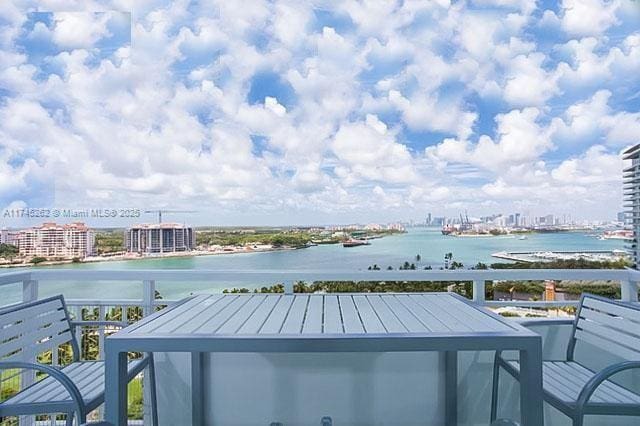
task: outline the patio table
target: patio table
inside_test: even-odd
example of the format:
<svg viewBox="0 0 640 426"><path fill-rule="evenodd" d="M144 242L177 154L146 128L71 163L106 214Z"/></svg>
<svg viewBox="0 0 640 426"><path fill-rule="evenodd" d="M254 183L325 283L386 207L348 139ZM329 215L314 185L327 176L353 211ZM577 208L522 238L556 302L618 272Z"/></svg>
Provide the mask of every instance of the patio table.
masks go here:
<svg viewBox="0 0 640 426"><path fill-rule="evenodd" d="M454 293L335 293L330 294L214 294L189 297L154 314L106 338L106 395L105 410L106 420L117 425L125 425L127 404L126 367L127 352L190 352L192 360L192 421L194 425L204 424L203 402L201 398L203 386L201 373L203 354L214 352L288 353L331 352L382 352L437 351L445 353L445 424L457 425L457 351L517 350L521 364L520 399L523 426L539 426L543 425L542 372L542 356L541 337L530 330L478 306Z"/></svg>

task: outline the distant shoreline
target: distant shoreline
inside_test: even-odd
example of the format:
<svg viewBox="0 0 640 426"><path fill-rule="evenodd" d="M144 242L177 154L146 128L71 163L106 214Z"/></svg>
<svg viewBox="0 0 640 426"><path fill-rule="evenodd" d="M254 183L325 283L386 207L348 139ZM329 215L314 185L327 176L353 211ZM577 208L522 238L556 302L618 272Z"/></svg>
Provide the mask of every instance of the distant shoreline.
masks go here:
<svg viewBox="0 0 640 426"><path fill-rule="evenodd" d="M298 250L306 247L288 247L266 248L247 248L245 247L241 249L227 250L196 250L185 252L173 252L154 255L142 256L123 255L115 256L95 256L86 258L76 263L71 259L45 261L37 264L29 263L12 264L0 265L0 268L19 268L62 265L115 262L120 261L132 261L162 259L225 255L240 254L261 253Z"/></svg>

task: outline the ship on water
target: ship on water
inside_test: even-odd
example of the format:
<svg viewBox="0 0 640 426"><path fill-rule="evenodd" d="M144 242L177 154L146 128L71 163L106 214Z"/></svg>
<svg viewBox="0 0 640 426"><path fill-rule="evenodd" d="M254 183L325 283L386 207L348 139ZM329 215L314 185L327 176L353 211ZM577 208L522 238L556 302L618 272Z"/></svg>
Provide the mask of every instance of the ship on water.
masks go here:
<svg viewBox="0 0 640 426"><path fill-rule="evenodd" d="M365 245L370 245L371 243L367 240L358 240L353 239L343 242L343 247L347 247L347 248L351 247L355 247Z"/></svg>
<svg viewBox="0 0 640 426"><path fill-rule="evenodd" d="M442 235L457 235L465 231L472 229L472 226L467 213L465 210L465 217L460 213L460 224L445 224L441 230Z"/></svg>

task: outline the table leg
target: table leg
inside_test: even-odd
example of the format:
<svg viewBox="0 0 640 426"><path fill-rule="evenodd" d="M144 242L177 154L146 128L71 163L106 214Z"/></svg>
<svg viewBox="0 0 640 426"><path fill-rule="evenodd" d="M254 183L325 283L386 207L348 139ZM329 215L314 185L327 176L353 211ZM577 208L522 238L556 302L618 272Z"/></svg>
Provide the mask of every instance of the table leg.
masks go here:
<svg viewBox="0 0 640 426"><path fill-rule="evenodd" d="M191 375L192 397L192 425L204 425L204 387L203 368L204 354L200 352L192 352L191 357Z"/></svg>
<svg viewBox="0 0 640 426"><path fill-rule="evenodd" d="M111 349L107 343L106 347L105 364L105 420L111 424L116 425L127 425L127 353Z"/></svg>
<svg viewBox="0 0 640 426"><path fill-rule="evenodd" d="M532 343L528 348L520 351L520 401L522 424L524 426L542 426L544 421L543 416L543 397L542 374L542 354L541 339L536 339L535 345Z"/></svg>
<svg viewBox="0 0 640 426"><path fill-rule="evenodd" d="M448 426L453 426L457 425L457 410L458 366L458 359L456 351L446 351L445 354L445 424Z"/></svg>

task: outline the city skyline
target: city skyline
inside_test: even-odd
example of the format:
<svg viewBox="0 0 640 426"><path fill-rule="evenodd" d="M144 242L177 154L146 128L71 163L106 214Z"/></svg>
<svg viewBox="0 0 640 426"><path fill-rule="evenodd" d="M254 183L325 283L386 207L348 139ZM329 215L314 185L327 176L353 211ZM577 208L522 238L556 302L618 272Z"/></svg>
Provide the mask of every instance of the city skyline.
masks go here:
<svg viewBox="0 0 640 426"><path fill-rule="evenodd" d="M400 224L412 226L441 226L445 224L459 223L461 217L473 223L494 223L501 226L529 226L549 224L554 225L592 225L622 223L627 224L622 219L627 213L620 211L608 218L587 219L567 213L547 212L540 214L532 214L528 212L494 212L487 214L474 214L468 211L463 211L447 215L435 211L413 217L409 216L387 220L347 220L339 222L285 222L273 224L265 223L236 223L228 224L212 222L204 220L200 217L193 218L188 215L166 218L161 223L167 225L206 227L226 227L231 228L252 227L256 228L261 226L278 228L297 227L325 227L379 224L385 225L392 224ZM33 227L48 223L69 224L80 222L85 223L95 229L126 228L141 226L157 226L159 222L150 215L142 215L136 218L115 217L117 218L93 217L89 216L78 217L49 216L50 220L34 217L17 217L5 218L0 224L0 229L9 229L14 230ZM14 210L13 215L20 213Z"/></svg>
<svg viewBox="0 0 640 426"><path fill-rule="evenodd" d="M0 210L27 208L192 208L198 211L179 221L197 225L281 225L410 221L430 212L452 217L467 210L478 216L498 211L570 214L576 219L613 220L622 208L622 150L637 142L640 131L640 31L640 9L636 1L525 1L411 2L255 1L249 6L228 2L167 2L152 0L124 10L117 1L102 3L98 13L91 1L83 8L73 1L59 1L47 8L27 0L22 7L6 1L0 7ZM0 216L0 226L19 227L25 224ZM102 220L88 223L107 226L130 222Z"/></svg>

